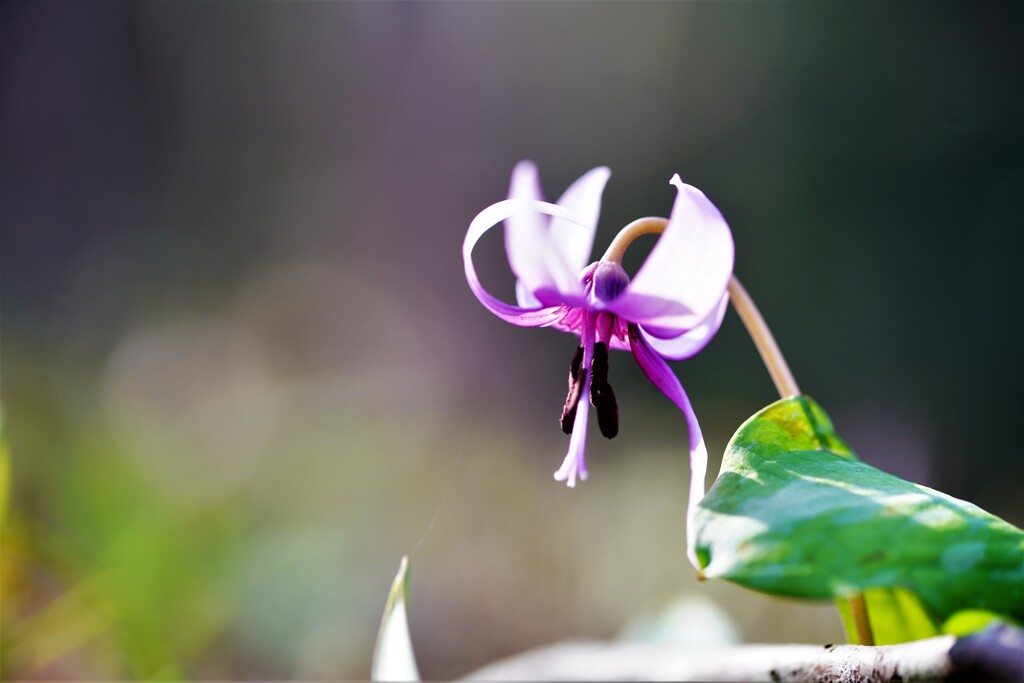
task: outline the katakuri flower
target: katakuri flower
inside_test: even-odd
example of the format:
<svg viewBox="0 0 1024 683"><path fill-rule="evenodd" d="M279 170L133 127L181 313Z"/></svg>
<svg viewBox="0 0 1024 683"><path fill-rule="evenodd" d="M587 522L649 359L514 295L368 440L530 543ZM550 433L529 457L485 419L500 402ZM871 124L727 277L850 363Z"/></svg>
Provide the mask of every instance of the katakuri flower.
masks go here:
<svg viewBox="0 0 1024 683"><path fill-rule="evenodd" d="M718 330L728 304L727 288L733 268L734 248L731 232L721 213L703 193L674 176L670 181L678 191L667 226L663 219L639 219L622 230L601 259L588 265L599 214L602 192L611 172L605 166L593 169L574 182L554 205L543 201L536 166L527 160L514 167L508 199L483 209L470 224L462 249L468 285L481 303L501 319L520 326L554 328L577 335L580 340L570 366L569 390L561 420L562 430L571 435L567 455L554 477L571 487L588 476L584 448L590 408L579 406L586 396L595 408L601 433L610 439L618 433L618 411L615 396L608 382L609 350L630 350L649 380L682 410L688 425L691 475L690 510L703 495L708 453L690 401L665 359L686 359L698 353ZM504 220L505 248L516 282L517 305L508 305L484 290L472 261L473 248L487 231ZM620 264L626 247L638 234L663 232L632 280Z"/></svg>

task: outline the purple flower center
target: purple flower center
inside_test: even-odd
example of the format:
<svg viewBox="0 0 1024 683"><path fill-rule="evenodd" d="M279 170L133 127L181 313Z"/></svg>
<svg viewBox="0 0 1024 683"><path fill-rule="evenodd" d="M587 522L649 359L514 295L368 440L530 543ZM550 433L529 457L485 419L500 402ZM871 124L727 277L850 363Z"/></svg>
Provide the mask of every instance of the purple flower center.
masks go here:
<svg viewBox="0 0 1024 683"><path fill-rule="evenodd" d="M592 276L593 294L599 301L609 302L620 296L630 281L627 273L618 263L600 261Z"/></svg>

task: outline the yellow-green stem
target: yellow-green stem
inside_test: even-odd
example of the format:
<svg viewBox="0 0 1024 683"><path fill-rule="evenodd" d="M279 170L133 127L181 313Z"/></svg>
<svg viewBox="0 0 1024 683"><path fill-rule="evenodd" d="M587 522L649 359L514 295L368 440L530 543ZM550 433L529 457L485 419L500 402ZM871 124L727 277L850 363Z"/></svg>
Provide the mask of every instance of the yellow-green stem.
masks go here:
<svg viewBox="0 0 1024 683"><path fill-rule="evenodd" d="M612 241L601 260L620 264L627 248L637 237L647 234L661 234L667 225L667 219L658 217L645 217L633 221L623 228Z"/></svg>
<svg viewBox="0 0 1024 683"><path fill-rule="evenodd" d="M874 640L871 628L864 594L858 594L848 599L859 644L870 646L874 645Z"/></svg>
<svg viewBox="0 0 1024 683"><path fill-rule="evenodd" d="M729 281L728 287L731 303L747 329L781 397L794 396L801 393L799 388L771 332L753 301L734 274Z"/></svg>

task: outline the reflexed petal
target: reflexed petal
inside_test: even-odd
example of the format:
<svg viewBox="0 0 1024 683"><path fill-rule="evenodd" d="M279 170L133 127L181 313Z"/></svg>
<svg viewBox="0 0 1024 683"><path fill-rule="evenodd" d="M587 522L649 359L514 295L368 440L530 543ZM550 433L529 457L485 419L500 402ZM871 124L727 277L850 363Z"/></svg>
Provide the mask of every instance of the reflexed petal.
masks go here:
<svg viewBox="0 0 1024 683"><path fill-rule="evenodd" d="M689 438L690 467L691 475L690 489L687 507L687 555L693 565L699 569L694 549L695 535L692 522L698 502L704 497L708 455L698 422L689 400L678 379L663 359L652 349L636 325L630 325L630 338L634 357L648 379L682 411L686 420Z"/></svg>
<svg viewBox="0 0 1024 683"><path fill-rule="evenodd" d="M572 225L566 225L562 219L553 218L550 225L550 238L562 255L563 260L577 275L587 264L592 251L594 237L601 206L601 198L611 172L607 167L598 167L586 173L571 185L556 203L569 211L578 217L583 228Z"/></svg>
<svg viewBox="0 0 1024 683"><path fill-rule="evenodd" d="M692 357L702 350L719 329L727 309L729 301L729 296L727 291L716 308L712 310L708 317L693 329L681 335L669 338L660 338L656 335L664 331L657 328L649 329L642 326L641 331L649 343L660 356L675 360L680 360Z"/></svg>
<svg viewBox="0 0 1024 683"><path fill-rule="evenodd" d="M527 308L538 308L543 306L521 280L517 279L515 288L516 292L516 300L520 307Z"/></svg>
<svg viewBox="0 0 1024 683"><path fill-rule="evenodd" d="M523 308L504 303L486 291L479 279L472 258L472 250L485 232L514 213L524 211L537 211L554 215L565 215L565 210L555 205L532 201L520 200L504 200L485 209L472 220L463 245L464 269L469 286L480 302L493 313L504 320L516 325L533 327L550 325L564 315L564 309L560 306L555 305L543 308Z"/></svg>
<svg viewBox="0 0 1024 683"><path fill-rule="evenodd" d="M578 335L582 337L582 331L585 318L587 314L584 309L576 308L566 308L564 314L552 326L558 330Z"/></svg>
<svg viewBox="0 0 1024 683"><path fill-rule="evenodd" d="M521 306L529 307L531 297L520 296L520 291L527 293L532 289L542 285L552 285L552 279L544 272L543 263L535 254L537 244L543 244L546 240L548 218L537 212L524 210L512 214L505 219L504 239L506 252L512 272L517 276L517 300ZM543 201L537 169L533 162L522 161L513 168L509 191L509 199L532 201Z"/></svg>
<svg viewBox="0 0 1024 683"><path fill-rule="evenodd" d="M574 267L565 257L560 242L552 237L551 219L547 218L556 214L532 208L524 208L505 217L505 246L510 266L517 279L517 298L522 306L530 302L530 298L519 293L530 292L536 300L538 292L549 292L548 299L555 299L551 292L563 293L572 297L582 290L578 280L579 267ZM508 198L527 202L523 207L536 206L543 201L536 167L531 161L522 161L513 169ZM580 233L589 244L593 237L593 227L588 228L585 220L574 213L571 208L564 208L564 218L556 218L559 222L559 231L565 233L564 242L580 238L574 233ZM547 299L546 304L557 303Z"/></svg>
<svg viewBox="0 0 1024 683"><path fill-rule="evenodd" d="M671 181L678 189L677 197L666 229L623 294L608 305L608 309L644 326L684 332L698 326L719 303L732 271L735 248L730 230L719 210L697 189L683 183L676 174Z"/></svg>

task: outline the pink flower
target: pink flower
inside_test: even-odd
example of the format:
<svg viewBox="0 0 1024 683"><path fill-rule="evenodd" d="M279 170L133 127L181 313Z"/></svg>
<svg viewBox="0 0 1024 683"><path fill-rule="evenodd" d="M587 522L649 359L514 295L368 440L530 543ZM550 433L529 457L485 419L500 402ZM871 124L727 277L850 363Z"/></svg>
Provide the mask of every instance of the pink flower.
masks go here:
<svg viewBox="0 0 1024 683"><path fill-rule="evenodd" d="M682 182L677 174L671 180L678 193L669 219L659 239L632 281L620 265L623 250L632 236L617 238L603 258L588 265L604 187L611 173L605 166L593 169L573 183L555 204L543 202L536 165L524 160L513 170L509 198L483 209L470 224L462 249L467 282L479 301L494 314L512 324L531 327L552 327L579 336L579 345L570 367L569 392L562 416L562 429L571 435L567 456L554 477L570 486L587 477L584 447L590 409L579 407L584 395L596 409L600 431L609 439L619 431L616 400L608 381L609 349L630 350L649 380L682 410L688 425L692 477L690 507L703 496L707 453L697 420L680 382L663 359L686 359L698 353L718 330L728 303L727 287L733 268L734 248L731 232L720 212L699 190ZM503 220L505 224L505 247L515 277L517 306L504 303L483 289L472 260L472 250L483 234Z"/></svg>

